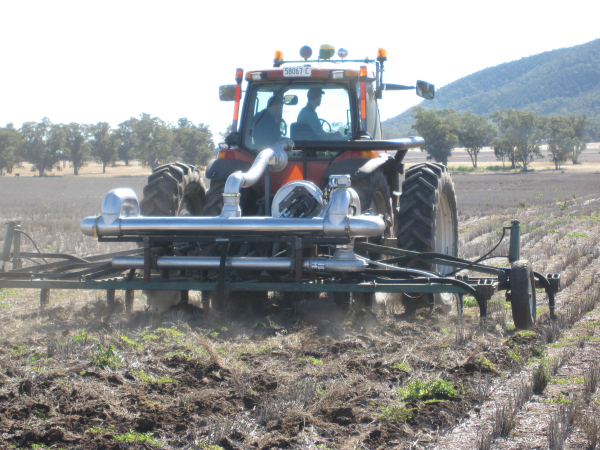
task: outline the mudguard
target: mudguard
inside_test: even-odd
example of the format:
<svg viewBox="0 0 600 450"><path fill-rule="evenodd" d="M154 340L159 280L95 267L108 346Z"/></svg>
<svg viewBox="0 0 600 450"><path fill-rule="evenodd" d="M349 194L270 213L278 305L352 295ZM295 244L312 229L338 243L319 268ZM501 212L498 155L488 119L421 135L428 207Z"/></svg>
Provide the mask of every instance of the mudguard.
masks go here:
<svg viewBox="0 0 600 450"><path fill-rule="evenodd" d="M392 165L394 161L394 156L383 154L378 157L370 159L358 158L345 159L338 162L332 162L325 171L323 176L323 180L328 180L330 175L347 174L351 175L351 179L360 179L369 175L379 167L387 163Z"/></svg>
<svg viewBox="0 0 600 450"><path fill-rule="evenodd" d="M206 170L205 175L206 178L212 180L226 180L228 176L237 171L247 172L253 163L237 159L214 159L209 165Z"/></svg>

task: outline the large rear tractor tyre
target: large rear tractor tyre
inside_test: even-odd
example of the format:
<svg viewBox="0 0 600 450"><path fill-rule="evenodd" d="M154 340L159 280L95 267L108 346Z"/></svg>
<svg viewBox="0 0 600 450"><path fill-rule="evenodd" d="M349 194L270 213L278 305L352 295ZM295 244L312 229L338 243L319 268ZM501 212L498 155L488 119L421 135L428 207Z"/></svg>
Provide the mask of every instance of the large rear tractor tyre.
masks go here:
<svg viewBox="0 0 600 450"><path fill-rule="evenodd" d="M357 193L359 197L361 205L362 214L371 209L371 215L388 214L392 217L392 206L390 188L385 176L381 170L375 170L372 174L357 180L352 180L351 186Z"/></svg>
<svg viewBox="0 0 600 450"><path fill-rule="evenodd" d="M447 167L441 164L433 163L423 163L411 167L406 173L402 188L396 235L399 248L421 252L435 252L458 257L458 222L457 205L454 185ZM428 305L428 296L403 294L403 301L406 311L410 313ZM455 300L456 295L447 293L435 293L434 298L434 303L449 313ZM452 267L436 264L417 262L410 267L446 275L452 271Z"/></svg>
<svg viewBox="0 0 600 450"><path fill-rule="evenodd" d="M148 183L143 190L143 199L140 204L141 214L145 216L197 216L201 214L204 208L205 198L205 191L199 171L194 166L178 163L158 166L148 178Z"/></svg>
<svg viewBox="0 0 600 450"><path fill-rule="evenodd" d="M201 214L204 216L218 216L221 214L223 207L223 197L225 182L225 180L211 180L210 187L206 195L206 199L203 213Z"/></svg>
<svg viewBox="0 0 600 450"><path fill-rule="evenodd" d="M148 178L148 183L143 190L143 199L140 204L140 211L143 216L199 216L203 212L205 197L205 189L201 180L200 172L194 166L180 163L158 166ZM147 298L147 305L151 308L163 312L180 301L180 291L156 291L148 290L144 292Z"/></svg>
<svg viewBox="0 0 600 450"><path fill-rule="evenodd" d="M534 275L530 262L525 260L514 261L511 269L509 283L510 281L510 293L507 293L512 305L512 311L513 319L516 329L521 330L526 330L530 329L534 326L536 314L536 296Z"/></svg>

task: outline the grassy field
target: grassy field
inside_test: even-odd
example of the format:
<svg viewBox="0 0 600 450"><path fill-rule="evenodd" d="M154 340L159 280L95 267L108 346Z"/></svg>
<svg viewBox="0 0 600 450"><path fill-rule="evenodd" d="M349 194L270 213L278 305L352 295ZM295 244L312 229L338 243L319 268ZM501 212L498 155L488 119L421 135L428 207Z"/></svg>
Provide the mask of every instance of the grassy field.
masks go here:
<svg viewBox="0 0 600 450"><path fill-rule="evenodd" d="M454 312L421 310L415 318L407 318L392 298L385 311L342 314L328 297L300 299L290 306L274 293L263 313L207 314L195 306L159 314L146 310L144 294L136 292L133 315L124 314L122 293L116 309L107 309L105 298L98 292L52 291L47 315L39 315L39 292L32 290L1 290L0 299L0 448L63 448L326 449L591 448L598 436L600 399L598 389L600 350L600 175L590 172L537 170L529 173L453 173L459 204L460 256L470 259L488 252L499 239L501 227L516 217L522 224L522 257L531 261L537 272L562 274L563 291L557 295L558 322L549 321L546 294L538 291L538 325L530 332L515 332L509 304L500 293L490 301L488 322L480 325L473 299L466 298L465 324L458 326ZM0 220L21 219L24 229L44 250L66 252L81 256L118 249L81 235L79 220L100 211L103 195L114 187L131 187L140 195L146 177L92 177L0 178ZM496 254L507 254L502 243Z"/></svg>

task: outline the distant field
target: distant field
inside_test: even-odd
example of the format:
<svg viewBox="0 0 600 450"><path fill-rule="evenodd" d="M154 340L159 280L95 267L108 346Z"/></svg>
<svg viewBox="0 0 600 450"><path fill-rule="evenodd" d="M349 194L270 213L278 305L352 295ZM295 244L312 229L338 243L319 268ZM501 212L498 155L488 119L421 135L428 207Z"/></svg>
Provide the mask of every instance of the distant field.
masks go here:
<svg viewBox="0 0 600 450"><path fill-rule="evenodd" d="M91 163L81 169L79 177L95 177L99 178L112 177L143 176L148 176L151 172L150 168L142 165L137 161L131 161L127 167L122 161L118 161L115 165L106 167L106 173L102 174L102 165L97 163ZM580 155L579 160L582 164L574 165L568 162L564 166L565 171L600 171L600 143L590 143L586 151ZM471 160L467 153L462 148L458 148L453 151L453 155L449 161L449 166L471 166ZM496 160L492 149L486 147L480 152L477 164L481 167L489 165L501 165L502 163ZM406 164L410 165L426 161L427 154L417 149L408 152L404 160ZM20 177L38 177L38 172L30 164L24 163L23 168L14 170L13 174L7 174L9 178L18 173ZM54 170L46 174L50 176L74 177L72 167L68 164L61 163L61 170ZM531 167L537 170L554 170L554 166L546 156L545 158L534 161ZM544 145L543 152L547 154Z"/></svg>

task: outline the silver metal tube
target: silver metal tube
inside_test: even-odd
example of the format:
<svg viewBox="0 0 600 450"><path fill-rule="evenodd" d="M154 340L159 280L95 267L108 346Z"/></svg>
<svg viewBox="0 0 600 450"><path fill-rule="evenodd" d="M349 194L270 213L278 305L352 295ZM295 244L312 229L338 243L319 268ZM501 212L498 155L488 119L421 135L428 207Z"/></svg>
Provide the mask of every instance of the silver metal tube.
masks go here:
<svg viewBox="0 0 600 450"><path fill-rule="evenodd" d="M279 171L286 167L288 161L287 152L291 150L293 146L292 140L285 139L278 142L270 149L266 149L260 152L247 172L235 172L229 176L225 184L223 196L224 204L220 216L223 217L241 217L240 198L240 192L242 188L246 188L252 186L258 182L269 166L274 171Z"/></svg>
<svg viewBox="0 0 600 450"><path fill-rule="evenodd" d="M226 258L225 267L229 269L256 271L281 271L290 272L294 266L292 257L234 257ZM220 257L186 257L164 256L157 258L157 269L162 270L218 270L220 266ZM341 259L317 257L303 258L303 271L348 272L362 271L369 265L361 259ZM143 269L144 262L143 257L129 256L117 256L112 258L112 266L117 269Z"/></svg>
<svg viewBox="0 0 600 450"><path fill-rule="evenodd" d="M166 236L175 235L179 236L192 235L260 235L279 236L283 235L302 236L355 237L373 237L382 235L385 229L385 224L379 216L352 216L333 224L322 217L308 218L301 218L243 217L125 217L116 220L106 225L101 215L99 217L88 217L82 220L80 226L83 233L88 236L100 237L111 236L140 236L147 235Z"/></svg>
<svg viewBox="0 0 600 450"><path fill-rule="evenodd" d="M265 257L230 257L226 259L225 266L228 269L253 270L265 270L290 271L292 266L292 259L284 257L273 258ZM185 269L208 270L218 270L220 267L220 257L183 257L165 256L158 258L157 263L158 269Z"/></svg>

